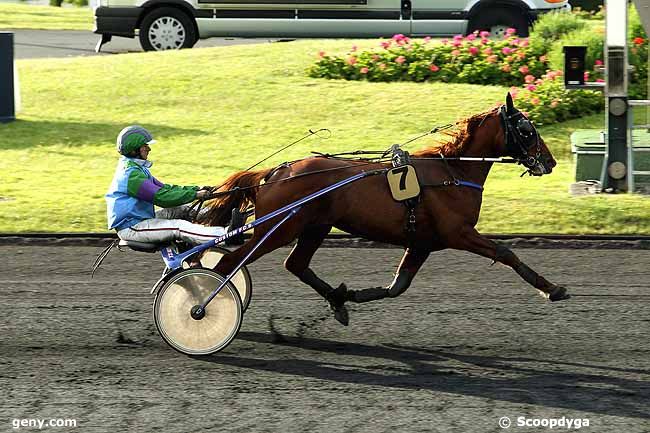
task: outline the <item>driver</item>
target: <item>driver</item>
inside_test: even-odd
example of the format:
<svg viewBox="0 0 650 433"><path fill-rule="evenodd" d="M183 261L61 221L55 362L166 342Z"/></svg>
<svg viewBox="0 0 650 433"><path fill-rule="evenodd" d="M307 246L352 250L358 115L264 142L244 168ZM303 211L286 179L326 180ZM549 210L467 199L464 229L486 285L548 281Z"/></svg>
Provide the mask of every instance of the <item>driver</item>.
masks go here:
<svg viewBox="0 0 650 433"><path fill-rule="evenodd" d="M164 209L155 214L154 205L164 208L171 208L183 205L198 199L204 199L209 196L212 187L184 186L165 184L154 177L149 170L152 165L148 158L151 149L150 145L156 142L150 132L137 124L122 129L117 138L117 150L122 156L119 161L109 190L105 196L107 204L108 227L117 231L118 237L123 240L150 243L169 243L174 240L180 240L192 245L197 245L223 235L229 230L218 226L213 227L198 225L183 219L168 219L163 215L179 215L187 212L173 212L177 209ZM233 212L230 230L240 227L244 222L240 214L238 219Z"/></svg>

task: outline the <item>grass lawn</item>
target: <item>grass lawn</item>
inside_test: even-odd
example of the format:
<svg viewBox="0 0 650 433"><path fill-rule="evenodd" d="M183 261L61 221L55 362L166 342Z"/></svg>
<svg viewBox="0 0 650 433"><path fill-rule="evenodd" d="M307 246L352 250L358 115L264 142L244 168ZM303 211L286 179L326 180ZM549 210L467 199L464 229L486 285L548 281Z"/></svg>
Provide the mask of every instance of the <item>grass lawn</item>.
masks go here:
<svg viewBox="0 0 650 433"><path fill-rule="evenodd" d="M57 7L16 4L0 4L0 29L32 29L55 30L87 30L92 31L93 27L93 13L91 9L87 7L67 7L61 8Z"/></svg>
<svg viewBox="0 0 650 433"><path fill-rule="evenodd" d="M158 141L153 147L154 173L163 181L185 184L217 184L228 174L247 167L278 148L303 135L310 128L329 128L334 135L328 140L311 138L270 160L266 166L308 155L311 150L330 152L359 149L383 149L442 124L491 108L498 101L503 101L507 88L492 86L408 83L376 83L314 80L303 73L320 49L341 52L356 41L309 41L197 49L178 52L147 53L88 58L17 61L24 105L18 121L0 126L0 232L106 231L104 194L110 182L118 156L113 146L116 135L124 125L139 123L152 130ZM599 115L540 130L560 163L551 176L518 178L522 170L508 166L495 166L487 182L480 230L493 233L624 233L650 234L650 198L633 195L572 198L567 193L572 174L568 137L575 128L602 126L603 116ZM406 147L410 151L432 142L423 139ZM359 46L377 43L361 40Z"/></svg>

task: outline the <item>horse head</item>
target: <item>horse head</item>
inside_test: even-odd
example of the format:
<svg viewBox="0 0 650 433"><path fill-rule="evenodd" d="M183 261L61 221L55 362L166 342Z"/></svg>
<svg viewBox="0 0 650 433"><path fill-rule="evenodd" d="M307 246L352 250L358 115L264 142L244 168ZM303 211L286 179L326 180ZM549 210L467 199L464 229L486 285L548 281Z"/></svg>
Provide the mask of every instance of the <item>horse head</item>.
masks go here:
<svg viewBox="0 0 650 433"><path fill-rule="evenodd" d="M517 160L526 167L531 175L538 176L551 173L556 162L550 151L534 125L522 112L515 108L511 95L508 93L506 99L506 104L500 107L498 111L501 123L502 132L502 139L497 141L499 147L498 152L503 155L511 156Z"/></svg>

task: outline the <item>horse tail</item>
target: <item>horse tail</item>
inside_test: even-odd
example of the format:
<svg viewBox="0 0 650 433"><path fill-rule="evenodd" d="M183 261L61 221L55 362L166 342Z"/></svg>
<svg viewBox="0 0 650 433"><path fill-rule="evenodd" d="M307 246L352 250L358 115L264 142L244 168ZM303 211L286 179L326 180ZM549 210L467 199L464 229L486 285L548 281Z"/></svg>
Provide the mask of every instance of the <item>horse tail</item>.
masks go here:
<svg viewBox="0 0 650 433"><path fill-rule="evenodd" d="M260 183L274 168L256 171L242 171L234 174L227 178L217 192L234 191L221 197L211 200L207 205L208 210L199 218L198 222L208 225L224 226L228 224L233 209L237 208L241 211L245 210L250 204L255 204L257 193L257 187Z"/></svg>

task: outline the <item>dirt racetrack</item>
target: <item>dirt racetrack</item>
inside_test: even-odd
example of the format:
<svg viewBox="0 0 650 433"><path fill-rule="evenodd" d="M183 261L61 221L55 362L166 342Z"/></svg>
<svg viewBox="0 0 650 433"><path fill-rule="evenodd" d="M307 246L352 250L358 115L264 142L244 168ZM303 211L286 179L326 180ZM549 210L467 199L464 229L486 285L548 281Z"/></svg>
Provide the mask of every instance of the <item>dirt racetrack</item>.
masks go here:
<svg viewBox="0 0 650 433"><path fill-rule="evenodd" d="M329 316L325 302L281 267L288 250L279 250L249 267L254 279L254 296L238 338L222 352L206 358L188 358L168 348L156 332L151 315L150 288L162 269L159 256L132 252L112 253L91 281L89 269L101 247L0 245L0 431L14 431L12 419L76 419L77 428L50 428L45 431L114 432L196 432L200 431L279 432L498 432L500 418L509 416L514 432L567 431L568 427L520 426L517 422L542 423L542 419L580 419L582 432L650 432L650 329L649 292L650 250L614 250L516 249L517 255L549 280L567 285L574 298L558 303L548 304L510 270L482 258L459 252L433 253L409 290L399 298L351 306L351 325L345 329ZM388 284L401 255L400 249L323 248L316 254L313 269L332 285L344 281L354 289Z"/></svg>

